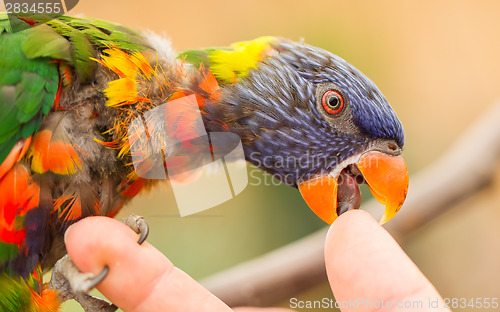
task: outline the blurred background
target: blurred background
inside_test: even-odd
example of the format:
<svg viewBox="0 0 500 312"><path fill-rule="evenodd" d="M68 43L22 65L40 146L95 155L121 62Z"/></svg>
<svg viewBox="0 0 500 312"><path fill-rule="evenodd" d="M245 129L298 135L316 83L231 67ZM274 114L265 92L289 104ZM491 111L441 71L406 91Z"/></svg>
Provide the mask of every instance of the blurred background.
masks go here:
<svg viewBox="0 0 500 312"><path fill-rule="evenodd" d="M407 1L273 0L236 1L222 0L203 1L127 0L82 0L71 13L100 18L126 25L139 30L151 30L169 35L176 50L212 46L220 46L265 35L281 36L319 46L340 56L358 68L375 82L392 105L404 125L406 136L404 155L411 174L420 170L440 156L469 125L500 97L500 2L492 0L466 1ZM210 210L180 219L171 189L167 186L136 198L120 215L127 215L133 212L145 216L152 230L148 241L158 247L177 266L195 278L199 279L286 244L325 226L307 207L296 190L281 185L262 173L249 180L250 185L234 199ZM482 298L500 296L500 184L496 178L492 185L454 207L402 241L403 248L432 282L444 297ZM303 294L293 295L303 300L320 300L324 297L334 298L325 282ZM67 303L67 311L80 311L75 304ZM290 306L287 299L280 306ZM363 197L371 198L366 191Z"/></svg>

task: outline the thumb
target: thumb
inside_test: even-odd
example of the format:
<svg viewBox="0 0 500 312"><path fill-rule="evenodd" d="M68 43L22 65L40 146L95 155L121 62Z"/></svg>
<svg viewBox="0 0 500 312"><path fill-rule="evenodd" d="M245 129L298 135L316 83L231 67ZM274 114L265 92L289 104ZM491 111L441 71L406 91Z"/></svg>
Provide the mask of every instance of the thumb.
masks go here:
<svg viewBox="0 0 500 312"><path fill-rule="evenodd" d="M386 230L381 227L367 212L357 210L344 213L332 225L327 236L325 250L325 259L329 281L338 305L343 312L352 311L378 311L382 309L386 311L449 311L437 291Z"/></svg>
<svg viewBox="0 0 500 312"><path fill-rule="evenodd" d="M141 246L137 242L137 234L125 225L116 220L106 217L87 217L75 224L66 231L65 241L68 252L76 266L83 272L99 274L106 264L109 268L109 274L97 287L109 300L125 311L130 312L154 312L158 311L181 312L213 312L232 311L227 306L186 274L177 268L162 254L146 241Z"/></svg>

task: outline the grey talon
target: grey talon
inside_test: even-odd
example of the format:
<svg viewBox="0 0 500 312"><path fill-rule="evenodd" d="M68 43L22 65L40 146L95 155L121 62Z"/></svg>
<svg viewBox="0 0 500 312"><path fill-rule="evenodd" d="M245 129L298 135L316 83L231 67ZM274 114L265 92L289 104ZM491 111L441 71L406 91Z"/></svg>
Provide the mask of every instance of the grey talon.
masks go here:
<svg viewBox="0 0 500 312"><path fill-rule="evenodd" d="M109 272L109 268L108 265L105 265L103 270L97 275L89 279L89 283L90 289L92 289L96 287L98 285L105 279Z"/></svg>
<svg viewBox="0 0 500 312"><path fill-rule="evenodd" d="M137 243L141 245L147 238L149 233L149 227L147 223L143 218L143 217L132 214L127 217L122 219L121 221L135 232L140 235L140 236Z"/></svg>
<svg viewBox="0 0 500 312"><path fill-rule="evenodd" d="M138 223L139 228L140 232L140 236L138 242L140 245L147 239L149 232L149 227L147 223L142 218L137 221Z"/></svg>
<svg viewBox="0 0 500 312"><path fill-rule="evenodd" d="M80 303L86 312L115 312L118 308L114 305L113 305L102 299L94 297L87 293L104 280L109 272L109 267L106 265L102 271L97 276L90 273L82 273L74 264L68 254L56 262L49 285L49 288L58 292L58 299L61 303L67 301L65 300L73 299Z"/></svg>

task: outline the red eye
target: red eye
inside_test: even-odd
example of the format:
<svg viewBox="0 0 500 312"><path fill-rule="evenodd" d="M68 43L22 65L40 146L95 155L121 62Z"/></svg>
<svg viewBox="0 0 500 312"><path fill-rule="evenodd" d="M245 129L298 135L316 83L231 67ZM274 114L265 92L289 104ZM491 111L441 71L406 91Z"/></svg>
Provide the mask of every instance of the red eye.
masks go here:
<svg viewBox="0 0 500 312"><path fill-rule="evenodd" d="M326 112L330 114L336 114L340 112L343 108L344 106L344 101L342 96L339 92L332 90L326 91L322 98L322 105Z"/></svg>

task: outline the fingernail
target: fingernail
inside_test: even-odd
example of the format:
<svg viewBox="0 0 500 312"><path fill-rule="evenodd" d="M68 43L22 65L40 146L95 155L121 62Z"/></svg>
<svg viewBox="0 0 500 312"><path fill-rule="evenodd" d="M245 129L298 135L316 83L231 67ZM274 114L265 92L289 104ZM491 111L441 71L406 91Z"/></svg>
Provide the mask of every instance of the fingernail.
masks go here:
<svg viewBox="0 0 500 312"><path fill-rule="evenodd" d="M66 244L66 239L68 234L73 226L73 224L69 226L66 230L64 234L64 241Z"/></svg>

